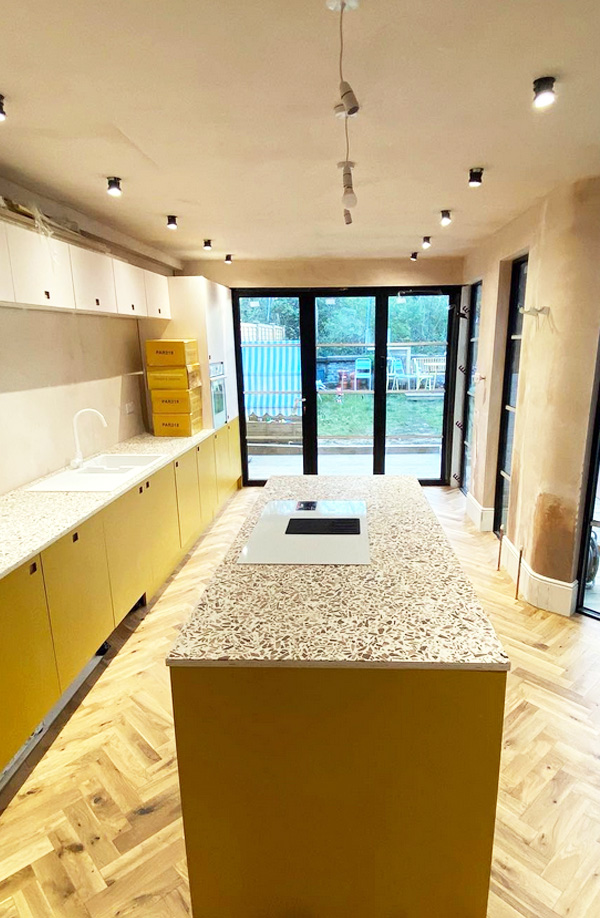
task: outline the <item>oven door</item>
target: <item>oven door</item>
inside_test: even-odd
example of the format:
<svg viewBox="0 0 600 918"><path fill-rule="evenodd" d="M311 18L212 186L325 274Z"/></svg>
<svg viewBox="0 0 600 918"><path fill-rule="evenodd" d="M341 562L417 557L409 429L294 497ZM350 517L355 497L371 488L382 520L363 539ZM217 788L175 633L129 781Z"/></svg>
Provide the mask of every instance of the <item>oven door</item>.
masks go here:
<svg viewBox="0 0 600 918"><path fill-rule="evenodd" d="M225 381L224 377L214 378L210 381L211 390L211 398L213 418L213 427L216 429L223 427L227 420Z"/></svg>

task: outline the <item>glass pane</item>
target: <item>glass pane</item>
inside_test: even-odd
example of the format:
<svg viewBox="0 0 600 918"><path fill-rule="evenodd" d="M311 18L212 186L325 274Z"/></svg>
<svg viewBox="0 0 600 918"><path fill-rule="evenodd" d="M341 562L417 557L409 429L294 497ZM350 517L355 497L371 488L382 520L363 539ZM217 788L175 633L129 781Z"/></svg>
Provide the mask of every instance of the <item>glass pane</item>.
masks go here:
<svg viewBox="0 0 600 918"><path fill-rule="evenodd" d="M505 433L506 438L504 452L504 460L501 465L501 469L510 475L511 471L513 445L516 414L515 412L504 409L505 413L505 417L504 421L506 434Z"/></svg>
<svg viewBox="0 0 600 918"><path fill-rule="evenodd" d="M504 534L507 530L508 508L510 486L510 482L501 476L499 488L500 492L499 496L500 516L500 524L503 526Z"/></svg>
<svg viewBox="0 0 600 918"><path fill-rule="evenodd" d="M441 456L445 393L448 312L450 299L445 295L419 296L402 295L389 297L388 310L385 470L387 474L411 474L423 479L437 479L441 477Z"/></svg>
<svg viewBox="0 0 600 918"><path fill-rule="evenodd" d="M479 330L481 307L482 285L480 282L473 286L471 305L472 315L470 321L470 339L476 339L479 337Z"/></svg>
<svg viewBox="0 0 600 918"><path fill-rule="evenodd" d="M471 450L468 444L465 441L464 448L463 482L463 486L467 492L470 488L471 482Z"/></svg>
<svg viewBox="0 0 600 918"><path fill-rule="evenodd" d="M247 425L248 475L251 480L263 480L275 474L303 474L301 363L299 321L299 299L295 297L240 297L240 328L245 416Z"/></svg>
<svg viewBox="0 0 600 918"><path fill-rule="evenodd" d="M317 431L318 473L327 475L344 474L373 474L373 413L375 297L333 296L316 298L317 388Z"/></svg>
<svg viewBox="0 0 600 918"><path fill-rule="evenodd" d="M511 340L509 344L509 350L506 358L510 361L510 370L509 385L508 402L511 406L516 407L521 348L521 340Z"/></svg>

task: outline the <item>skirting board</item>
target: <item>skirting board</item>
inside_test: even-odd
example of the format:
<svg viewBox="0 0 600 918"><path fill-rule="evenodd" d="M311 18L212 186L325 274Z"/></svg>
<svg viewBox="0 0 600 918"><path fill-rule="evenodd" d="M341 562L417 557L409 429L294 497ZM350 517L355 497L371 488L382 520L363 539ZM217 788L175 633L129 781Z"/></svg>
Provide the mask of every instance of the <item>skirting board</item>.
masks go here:
<svg viewBox="0 0 600 918"><path fill-rule="evenodd" d="M493 531L494 513L494 507L488 508L482 506L469 491L466 498L466 512L479 531Z"/></svg>
<svg viewBox="0 0 600 918"><path fill-rule="evenodd" d="M576 607L578 581L570 583L549 578L536 573L524 559L521 564L521 572L519 586L519 597L530 603L538 608L565 616L573 615ZM502 541L501 565L515 582L518 573L519 551L505 535Z"/></svg>

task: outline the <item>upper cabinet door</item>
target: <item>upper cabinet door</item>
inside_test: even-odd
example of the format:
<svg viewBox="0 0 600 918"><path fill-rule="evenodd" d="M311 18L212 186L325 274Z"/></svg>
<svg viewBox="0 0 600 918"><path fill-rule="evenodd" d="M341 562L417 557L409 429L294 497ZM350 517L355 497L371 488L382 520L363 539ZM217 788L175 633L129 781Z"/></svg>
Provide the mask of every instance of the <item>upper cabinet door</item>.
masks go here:
<svg viewBox="0 0 600 918"><path fill-rule="evenodd" d="M144 271L145 285L146 289L147 311L148 316L166 319L170 319L171 315L167 277L150 271Z"/></svg>
<svg viewBox="0 0 600 918"><path fill-rule="evenodd" d="M73 309L75 304L69 245L65 243L43 234L14 225L7 224L6 231L14 285L15 299L17 303Z"/></svg>
<svg viewBox="0 0 600 918"><path fill-rule="evenodd" d="M117 310L121 314L133 316L147 316L145 283L143 270L128 263L113 259L116 292Z"/></svg>
<svg viewBox="0 0 600 918"><path fill-rule="evenodd" d="M76 307L83 310L106 313L117 313L117 307L113 266L113 260L109 256L75 246L71 246L71 257Z"/></svg>
<svg viewBox="0 0 600 918"><path fill-rule="evenodd" d="M5 302L14 302L15 300L13 281L8 248L8 244L6 232L6 224L0 222L0 301Z"/></svg>

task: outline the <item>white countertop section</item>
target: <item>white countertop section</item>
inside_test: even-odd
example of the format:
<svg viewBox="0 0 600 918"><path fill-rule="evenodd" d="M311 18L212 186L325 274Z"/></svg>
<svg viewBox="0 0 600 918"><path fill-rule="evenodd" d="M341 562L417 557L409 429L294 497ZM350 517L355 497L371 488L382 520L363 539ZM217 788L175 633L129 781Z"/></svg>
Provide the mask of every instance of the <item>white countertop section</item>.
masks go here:
<svg viewBox="0 0 600 918"><path fill-rule="evenodd" d="M167 660L169 665L274 666L437 668L508 671L510 664L492 626L478 604L472 587L416 479L402 476L347 477L310 476L271 478L202 598L200 605L183 629ZM366 502L371 563L367 565L316 565L238 564L238 559L269 500L349 500Z"/></svg>
<svg viewBox="0 0 600 918"><path fill-rule="evenodd" d="M214 433L213 429L207 429L191 437L169 438L155 437L147 433L136 436L101 452L109 454L157 455L157 462L145 467L115 490L108 492L46 492L28 491L29 484L8 493L0 497L0 577L4 576L32 558L45 548L157 471L176 459Z"/></svg>

